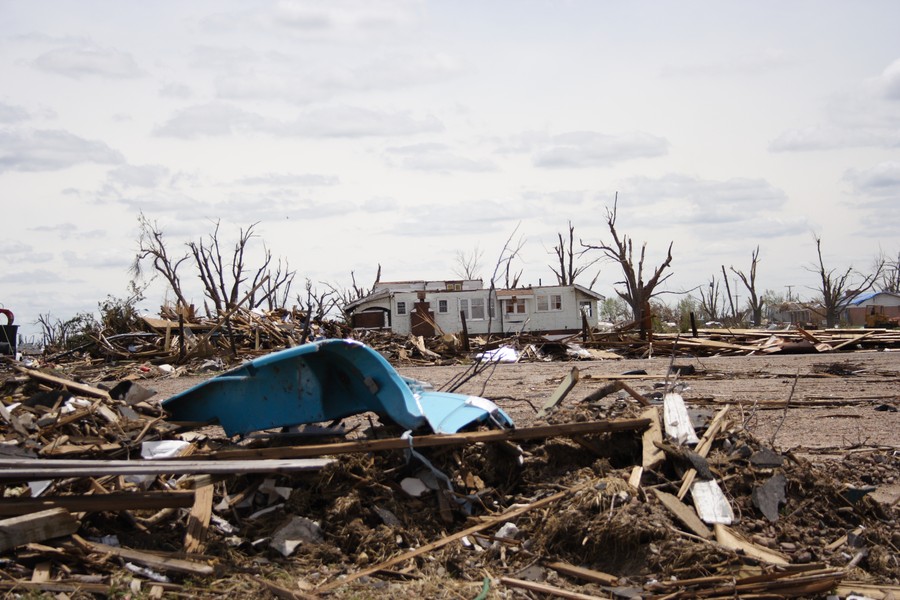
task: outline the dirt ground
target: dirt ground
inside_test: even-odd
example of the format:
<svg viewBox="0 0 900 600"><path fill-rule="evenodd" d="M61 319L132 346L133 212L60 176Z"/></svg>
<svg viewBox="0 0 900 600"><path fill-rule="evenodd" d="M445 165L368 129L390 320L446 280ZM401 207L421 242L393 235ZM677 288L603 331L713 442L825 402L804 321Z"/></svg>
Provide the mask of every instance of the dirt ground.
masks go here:
<svg viewBox="0 0 900 600"><path fill-rule="evenodd" d="M691 358L679 357L674 365L693 367L694 374L678 376L682 394L688 406L717 408L730 404L749 433L782 451L791 451L819 463L841 457L851 450L878 447L900 452L900 352L872 352ZM633 389L648 396L662 389L672 358L663 356L644 359L531 362L492 365L454 391L489 398L505 410L519 427L535 425L537 412L573 368L579 370L579 381L559 407L573 409L590 393L607 383L609 377L643 371L646 375L630 375L627 381ZM397 365L398 373L443 388L469 370L467 365L413 367ZM161 400L203 381L207 376L191 376L157 379L149 383ZM900 480L878 490L879 499L890 503L900 498Z"/></svg>
<svg viewBox="0 0 900 600"><path fill-rule="evenodd" d="M679 381L689 386L681 393L688 404L731 404L745 415L747 426L759 439L770 440L777 430L775 445L782 450L801 448L816 449L845 449L860 445L889 446L900 449L900 353L884 352L704 358L679 358L675 365L692 365L697 374L679 377ZM466 384L457 391L492 398L512 416L518 426L527 426L534 421L535 412L556 388L563 377L575 366L580 371L580 380L562 405L573 406L604 383L603 377L641 370L646 371L647 376L629 381L632 387L645 395L654 392L654 384L665 382L671 360L668 356L645 360L589 361L503 364ZM460 372L460 367L432 367L404 368L397 369L404 375L429 382L438 388ZM783 405L789 398L792 402L786 412Z"/></svg>
<svg viewBox="0 0 900 600"><path fill-rule="evenodd" d="M215 579L180 578L168 588L174 595L225 598L268 597L310 598L305 592L326 590L333 598L537 598L501 578L508 577L598 597L665 597L687 582L701 586L678 597L710 592L701 582L707 575L731 579L746 568L746 559L683 530L651 491L678 490L677 456L645 471L638 490L627 483L642 458L641 435L626 431L579 440L555 437L511 444L481 444L422 450L431 467L400 450L344 455L317 474L236 475L215 484L213 504L220 517L208 530L204 559L217 566ZM900 352L866 352L829 354L677 359L677 386L694 416L711 416L728 405L732 424L719 437L709 463L737 517L734 528L759 548L782 552L794 569L810 569L830 591L833 573L849 581L900 586L899 534L895 515L900 497ZM587 404L584 398L625 373L627 383L644 396L661 399L671 359L662 356L641 360L561 361L490 365L452 391L491 398L520 426L635 417L642 409L631 396L619 391ZM135 511L131 522L100 511L83 517L79 532L89 540L115 534L124 547L172 554L182 550L189 511ZM90 558L65 545L64 550L50 549L69 571L116 585L131 578L118 563ZM322 538L300 546L293 555L281 556L267 542L297 517L321 525ZM558 496L553 505L524 513L510 523L433 549L432 544L498 514ZM155 389L158 402L217 374L153 377L151 367L135 368L143 386ZM448 366L397 366L400 373L444 389L470 372L468 364ZM547 563L550 559L616 575L615 587L566 579ZM0 565L0 575L27 581L45 549L32 546ZM753 502L759 487L779 478L784 482L777 517L763 514ZM436 471L452 482L450 493L409 494L401 483L408 478L426 479ZM536 415L573 368L578 370L578 383L548 418ZM217 427L203 427L202 452L234 446ZM428 551L371 577L365 570L416 549ZM778 469L752 463L769 445L781 451ZM281 445L277 431L270 437L239 440L247 448ZM358 436L370 423L368 414L347 420ZM510 524L519 530L501 543L500 531ZM385 427L383 435L397 435L396 427Z"/></svg>

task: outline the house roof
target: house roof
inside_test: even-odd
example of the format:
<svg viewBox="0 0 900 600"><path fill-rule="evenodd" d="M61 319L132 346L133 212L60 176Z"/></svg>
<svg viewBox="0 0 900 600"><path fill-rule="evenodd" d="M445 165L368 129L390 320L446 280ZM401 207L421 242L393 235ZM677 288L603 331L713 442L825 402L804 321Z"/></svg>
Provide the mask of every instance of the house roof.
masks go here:
<svg viewBox="0 0 900 600"><path fill-rule="evenodd" d="M855 306L860 304L877 296L882 295L886 295L894 297L900 298L900 294L897 294L892 292L878 291L873 292L868 292L860 295L853 299L849 304Z"/></svg>

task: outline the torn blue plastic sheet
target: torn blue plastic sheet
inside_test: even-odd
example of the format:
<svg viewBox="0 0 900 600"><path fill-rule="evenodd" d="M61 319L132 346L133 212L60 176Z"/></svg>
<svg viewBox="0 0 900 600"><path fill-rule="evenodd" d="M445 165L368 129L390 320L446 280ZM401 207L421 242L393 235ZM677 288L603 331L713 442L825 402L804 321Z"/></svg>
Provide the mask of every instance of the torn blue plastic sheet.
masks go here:
<svg viewBox="0 0 900 600"><path fill-rule="evenodd" d="M371 411L409 430L418 431L428 426L435 433L454 433L473 423L484 422L503 428L513 427L512 419L491 401L478 397L432 391L430 384L403 377L378 352L355 340L329 339L306 344L261 357L214 377L162 402L172 421L218 422L229 436L272 428L323 422Z"/></svg>

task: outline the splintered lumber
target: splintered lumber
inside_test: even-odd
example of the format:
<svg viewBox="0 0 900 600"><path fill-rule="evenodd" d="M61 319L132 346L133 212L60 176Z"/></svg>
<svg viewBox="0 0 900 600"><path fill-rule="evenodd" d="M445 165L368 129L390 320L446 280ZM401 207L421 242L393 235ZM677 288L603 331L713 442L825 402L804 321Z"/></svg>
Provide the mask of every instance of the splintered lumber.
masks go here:
<svg viewBox="0 0 900 600"><path fill-rule="evenodd" d="M751 542L733 530L722 524L714 524L714 529L716 540L719 544L729 549L742 552L748 556L769 563L779 565L788 565L787 556L779 552L758 545Z"/></svg>
<svg viewBox="0 0 900 600"><path fill-rule="evenodd" d="M214 495L214 485L210 484L202 486L195 490L195 496L194 503L189 515L184 546L185 552L190 553L202 552L205 546L205 538L211 518Z"/></svg>
<svg viewBox="0 0 900 600"><path fill-rule="evenodd" d="M666 492L660 490L654 489L654 493L663 505L685 526L693 533L705 539L713 538L713 532L706 526L693 509L685 504L675 496Z"/></svg>
<svg viewBox="0 0 900 600"><path fill-rule="evenodd" d="M379 571L393 567L410 559L443 547L448 544L520 516L530 511L550 505L577 491L582 489L594 482L588 481L525 505L513 508L468 528L389 559L364 570L348 575L342 579L331 582L316 589L317 594L327 592L363 577L369 576Z"/></svg>
<svg viewBox="0 0 900 600"><path fill-rule="evenodd" d="M15 369L33 379L58 385L71 392L76 392L83 395L101 398L107 400L111 399L107 391L91 386L79 383L52 375L36 370L14 365Z"/></svg>
<svg viewBox="0 0 900 600"><path fill-rule="evenodd" d="M547 567L565 575L586 581L602 585L611 586L617 585L618 577L603 572L585 568L561 562L547 563Z"/></svg>
<svg viewBox="0 0 900 600"><path fill-rule="evenodd" d="M855 594L878 600L886 600L889 598L900 598L900 586L896 585L867 583L852 581L845 581L835 588L834 593L839 595L845 597Z"/></svg>
<svg viewBox="0 0 900 600"><path fill-rule="evenodd" d="M319 470L330 464L333 460L323 459L240 460L222 461L197 460L192 456L192 460L61 460L43 459L0 459L0 479L27 480L78 477L88 477L102 475L178 475L191 474L282 473Z"/></svg>
<svg viewBox="0 0 900 600"><path fill-rule="evenodd" d="M151 553L120 547L116 547L86 540L73 533L72 538L78 546L87 551L117 556L129 561L144 565L156 570L167 572L176 572L199 576L206 576L214 573L213 567L205 563L178 558L162 554Z"/></svg>
<svg viewBox="0 0 900 600"><path fill-rule="evenodd" d="M543 419L551 411L558 406L574 387L578 383L580 373L578 367L573 367L569 374L567 374L557 388L544 404L536 416L537 419Z"/></svg>
<svg viewBox="0 0 900 600"><path fill-rule="evenodd" d="M192 506L194 501L194 490L184 491L118 492L91 495L53 496L33 498L25 497L0 499L0 516L14 516L54 508L61 508L73 512L91 512L133 510L156 510L164 508L183 508Z"/></svg>
<svg viewBox="0 0 900 600"><path fill-rule="evenodd" d="M29 543L42 541L71 534L78 530L79 524L70 512L62 508L54 508L33 513L0 520L0 552L4 552L17 546Z"/></svg>
<svg viewBox="0 0 900 600"><path fill-rule="evenodd" d="M596 600L603 597L575 592L547 584L508 577L501 577L500 582L505 586L528 590L555 597L576 600Z"/></svg>
<svg viewBox="0 0 900 600"><path fill-rule="evenodd" d="M663 443L662 427L659 416L659 411L655 406L647 409L641 414L641 418L647 418L649 421L649 425L642 435L642 468L651 470L665 462L665 454L654 442Z"/></svg>
<svg viewBox="0 0 900 600"><path fill-rule="evenodd" d="M726 406L718 412L695 449L695 452L702 457L706 458L711 448L712 444L722 427L729 408L730 407ZM684 474L682 484L677 495L678 499L682 500L691 486L697 474L696 469L691 468Z"/></svg>
<svg viewBox="0 0 900 600"><path fill-rule="evenodd" d="M635 418L592 421L577 423L568 423L511 429L479 431L453 434L435 434L406 438L368 439L328 444L251 449L230 450L215 452L210 455L214 459L228 460L235 459L280 459L325 456L414 448L467 445L488 442L496 442L557 437L570 437L591 434L642 430L650 424L649 418Z"/></svg>

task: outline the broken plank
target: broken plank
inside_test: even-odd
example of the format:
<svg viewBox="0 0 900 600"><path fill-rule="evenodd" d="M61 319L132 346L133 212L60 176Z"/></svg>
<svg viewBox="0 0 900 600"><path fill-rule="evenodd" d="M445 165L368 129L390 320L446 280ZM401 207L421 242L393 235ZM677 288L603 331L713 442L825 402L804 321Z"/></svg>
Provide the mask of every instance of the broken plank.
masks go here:
<svg viewBox="0 0 900 600"><path fill-rule="evenodd" d="M465 433L424 435L416 437L363 440L316 445L233 450L214 452L210 456L215 459L285 458L327 456L355 453L363 453L401 449L444 446L467 445L488 442L510 441L547 438L556 436L569 437L587 434L642 430L649 425L649 418L637 418L548 425L523 428L469 432Z"/></svg>
<svg viewBox="0 0 900 600"><path fill-rule="evenodd" d="M641 418L645 418L649 420L649 427L643 432L642 439L642 468L649 470L654 469L665 462L665 454L654 442L663 443L662 427L659 416L659 410L655 407L651 407L641 413Z"/></svg>
<svg viewBox="0 0 900 600"><path fill-rule="evenodd" d="M573 367L569 373L564 377L562 381L553 393L544 404L536 416L537 419L543 419L551 411L556 408L575 386L579 379L579 368Z"/></svg>
<svg viewBox="0 0 900 600"><path fill-rule="evenodd" d="M206 576L214 573L213 567L208 564L174 557L162 554L156 554L88 541L73 533L72 538L76 544L86 551L117 556L129 561L141 564L160 571L182 573L200 576Z"/></svg>
<svg viewBox="0 0 900 600"><path fill-rule="evenodd" d="M618 577L603 572L576 566L562 562L553 562L546 565L549 568L566 575L586 581L602 585L611 586L617 585Z"/></svg>
<svg viewBox="0 0 900 600"><path fill-rule="evenodd" d="M90 512L132 510L156 510L164 508L177 508L190 507L194 500L194 491L155 491L151 492L117 492L93 495L53 496L33 498L0 498L0 517L12 516L56 508L62 508L72 512Z"/></svg>
<svg viewBox="0 0 900 600"><path fill-rule="evenodd" d="M548 584L506 577L500 577L500 583L509 587L523 589L551 596L556 597L574 600L596 600L601 597L574 592Z"/></svg>
<svg viewBox="0 0 900 600"><path fill-rule="evenodd" d="M0 552L4 552L17 546L33 542L38 542L57 537L61 537L74 533L79 527L78 522L70 512L62 508L55 508L1 520L0 521Z"/></svg>
<svg viewBox="0 0 900 600"><path fill-rule="evenodd" d="M706 458L711 448L713 442L724 424L724 420L729 410L728 405L719 411L716 415L697 446L696 445L695 452L702 457ZM697 474L696 469L691 468L684 474L681 486L677 495L679 500L683 499L694 480Z"/></svg>
<svg viewBox="0 0 900 600"><path fill-rule="evenodd" d="M206 534L211 519L214 491L214 485L203 485L194 491L194 503L189 515L184 544L185 553L196 553L204 551Z"/></svg>
<svg viewBox="0 0 900 600"><path fill-rule="evenodd" d="M731 550L740 551L749 556L768 563L780 565L785 565L789 562L786 555L758 545L751 542L733 530L722 524L715 524L714 529L716 541L721 545Z"/></svg>
<svg viewBox="0 0 900 600"><path fill-rule="evenodd" d="M697 515L694 509L685 504L675 496L666 492L654 489L655 494L662 504L685 526L693 533L705 539L709 539L713 537L713 533L703 522Z"/></svg>
<svg viewBox="0 0 900 600"><path fill-rule="evenodd" d="M651 402L644 396L635 391L635 390L624 382L618 382L620 388L631 396L640 404L645 407L651 406Z"/></svg>
<svg viewBox="0 0 900 600"><path fill-rule="evenodd" d="M65 389L85 395L109 400L111 399L107 391L91 386L79 383L52 375L36 370L14 365L15 369L31 378L48 383L52 383L61 386Z"/></svg>
<svg viewBox="0 0 900 600"><path fill-rule="evenodd" d="M178 475L204 473L282 473L319 470L332 463L332 459L287 459L218 461L136 460L88 460L0 459L0 479L24 480L98 476L103 475Z"/></svg>

